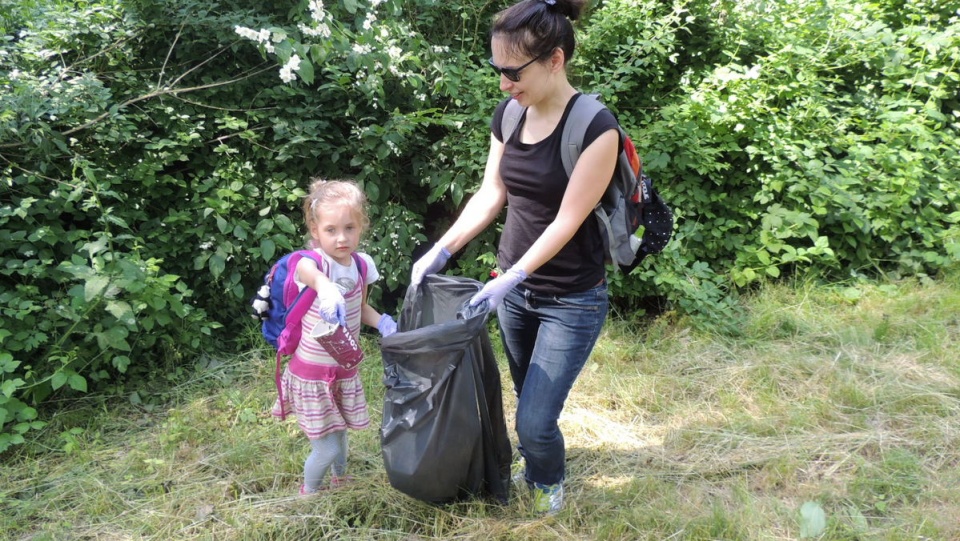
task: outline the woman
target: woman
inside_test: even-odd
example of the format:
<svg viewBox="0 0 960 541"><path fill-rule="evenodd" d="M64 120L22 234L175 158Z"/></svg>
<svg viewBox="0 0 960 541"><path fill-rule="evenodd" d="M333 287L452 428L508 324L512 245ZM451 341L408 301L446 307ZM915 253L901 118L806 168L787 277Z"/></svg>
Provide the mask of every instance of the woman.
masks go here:
<svg viewBox="0 0 960 541"><path fill-rule="evenodd" d="M473 305L486 301L496 312L518 402L516 419L522 474L534 493L534 511L553 514L562 508L565 471L565 445L558 421L562 408L598 337L608 309L603 248L597 223L591 213L611 181L621 144L614 116L604 109L588 126L582 152L569 179L562 167L560 137L572 104L582 96L569 82L566 69L576 47L572 22L577 19L586 0L524 0L495 15L491 36L491 64L500 77L500 88L511 95L494 109L489 155L482 184L451 228L413 267L412 283L417 286L425 275L441 270L448 258L494 221L506 204L507 213L498 249L498 265L507 271L489 282L470 300ZM526 109L512 135L500 133L505 104L513 99Z"/></svg>

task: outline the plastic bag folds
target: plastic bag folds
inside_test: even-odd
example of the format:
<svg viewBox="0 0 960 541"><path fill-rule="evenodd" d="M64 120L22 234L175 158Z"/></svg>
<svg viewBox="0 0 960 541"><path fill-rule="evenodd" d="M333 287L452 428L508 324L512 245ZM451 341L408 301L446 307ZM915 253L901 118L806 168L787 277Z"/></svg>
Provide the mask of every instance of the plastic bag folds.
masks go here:
<svg viewBox="0 0 960 541"><path fill-rule="evenodd" d="M441 504L477 497L490 498L506 504L509 496L511 448L504 418L500 375L490 342L487 326L489 311L485 303L475 307L467 307L468 300L483 286L480 282L463 277L427 275L419 286L407 289L396 333L380 340L384 369L385 396L380 436L383 459L391 486L417 500Z"/></svg>

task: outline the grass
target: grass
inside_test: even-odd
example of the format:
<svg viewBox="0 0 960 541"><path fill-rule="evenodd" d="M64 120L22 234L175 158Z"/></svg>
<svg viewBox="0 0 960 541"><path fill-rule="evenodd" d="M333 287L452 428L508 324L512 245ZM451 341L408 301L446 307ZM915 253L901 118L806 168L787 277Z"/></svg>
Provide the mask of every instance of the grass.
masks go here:
<svg viewBox="0 0 960 541"><path fill-rule="evenodd" d="M412 500L390 487L380 458L378 430L382 391L378 358L371 352L362 372L374 421L370 430L351 433L350 467L357 483L307 500L295 496L307 447L293 420L280 424L266 414L274 397L272 352L262 348L231 359L209 360L191 381L170 391L169 405L152 409L90 397L60 411L36 439L4 456L0 476L0 530L8 539L381 539L406 541L444 539L523 540L584 539L798 539L802 534L819 539L959 539L960 527L960 285L955 278L936 282L859 285L854 287L770 286L744 299L743 335L735 338L699 332L669 314L655 321L609 321L593 356L570 397L561 420L568 447L567 507L556 517L542 518L529 514L530 496L518 490L505 507L478 500L439 507ZM822 524L801 517L800 508L809 501L823 516ZM504 392L508 425L512 425L513 396Z"/></svg>

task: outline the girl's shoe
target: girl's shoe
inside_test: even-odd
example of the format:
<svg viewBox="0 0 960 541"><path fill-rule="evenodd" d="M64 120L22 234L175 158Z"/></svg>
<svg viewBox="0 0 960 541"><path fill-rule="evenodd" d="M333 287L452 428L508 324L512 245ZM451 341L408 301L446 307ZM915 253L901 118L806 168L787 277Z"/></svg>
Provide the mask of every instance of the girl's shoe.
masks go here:
<svg viewBox="0 0 960 541"><path fill-rule="evenodd" d="M354 478L348 475L343 476L331 476L330 483L327 485L321 485L317 490L311 491L303 483L300 487L299 492L300 496L309 496L324 491L339 488L353 482Z"/></svg>
<svg viewBox="0 0 960 541"><path fill-rule="evenodd" d="M333 476L332 474L331 478L329 488L338 488L351 483L354 481L354 477L349 475L339 476Z"/></svg>

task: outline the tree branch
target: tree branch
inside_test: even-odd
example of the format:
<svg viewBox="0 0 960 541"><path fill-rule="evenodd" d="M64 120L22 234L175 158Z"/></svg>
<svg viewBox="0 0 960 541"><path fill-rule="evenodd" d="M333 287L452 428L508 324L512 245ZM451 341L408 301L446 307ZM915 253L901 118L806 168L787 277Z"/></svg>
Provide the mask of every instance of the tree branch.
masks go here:
<svg viewBox="0 0 960 541"><path fill-rule="evenodd" d="M271 66L249 72L241 76L232 79L200 85L187 87L179 87L171 86L160 88L137 97L125 101L117 106L118 110L143 101L167 95L175 96L185 93L228 85L259 75L271 69ZM65 137L86 129L110 116L111 112L107 111L81 125L60 133L60 135ZM183 73L174 80L173 85L177 84L187 75L221 53L223 48L218 53ZM1 144L0 149L7 149L23 146L24 142Z"/></svg>

